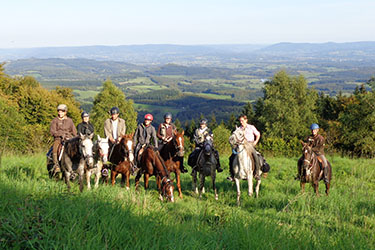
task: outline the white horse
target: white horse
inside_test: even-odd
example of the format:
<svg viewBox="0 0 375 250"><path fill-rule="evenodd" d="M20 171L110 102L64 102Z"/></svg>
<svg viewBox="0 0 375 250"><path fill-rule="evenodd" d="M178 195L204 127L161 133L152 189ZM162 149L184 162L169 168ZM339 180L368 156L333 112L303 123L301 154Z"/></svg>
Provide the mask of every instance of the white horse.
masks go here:
<svg viewBox="0 0 375 250"><path fill-rule="evenodd" d="M255 169L255 162L253 158L252 154L255 150L252 144L247 141L244 136L244 130L240 129L241 128L237 128L232 134L229 139L229 141L233 149L238 153L233 162L233 169L234 177L237 189L237 204L240 205L240 197L241 193L240 188L240 180L248 180L248 195L252 197L253 191L253 180ZM255 189L256 195L257 198L259 194L259 188L262 180L256 180L256 187ZM261 176L261 170L259 170Z"/></svg>
<svg viewBox="0 0 375 250"><path fill-rule="evenodd" d="M108 138L101 138L98 134L98 139L94 145L95 163L93 168L86 168L86 176L87 188L91 190L91 175L95 173L95 182L94 187L98 189L98 186L103 166L103 164L107 162L108 160L109 145Z"/></svg>

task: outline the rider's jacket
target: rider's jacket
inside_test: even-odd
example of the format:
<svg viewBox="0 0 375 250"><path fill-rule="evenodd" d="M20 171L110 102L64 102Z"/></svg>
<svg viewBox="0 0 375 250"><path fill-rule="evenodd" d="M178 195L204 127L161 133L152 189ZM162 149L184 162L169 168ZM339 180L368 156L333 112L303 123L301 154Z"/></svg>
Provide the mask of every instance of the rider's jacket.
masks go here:
<svg viewBox="0 0 375 250"><path fill-rule="evenodd" d="M56 139L64 139L62 140L70 139L76 136L77 135L77 131L71 118L67 117L63 119L58 119L60 118L56 117L51 121L50 128L50 132L52 136Z"/></svg>
<svg viewBox="0 0 375 250"><path fill-rule="evenodd" d="M319 134L318 134L314 136L312 135L308 136L306 140L309 146L312 147L312 151L318 155L324 155L324 145L325 141L324 137Z"/></svg>
<svg viewBox="0 0 375 250"><path fill-rule="evenodd" d="M124 135L125 135L126 131L126 127L125 120L121 119L122 118L117 118L117 129L117 133L113 131L114 130L113 123L116 122L116 121L114 121L110 118L106 120L104 124L104 128L105 136L109 138L110 140L119 138ZM117 138L114 138L115 137Z"/></svg>
<svg viewBox="0 0 375 250"><path fill-rule="evenodd" d="M211 136L212 137L213 135L211 131L208 127L203 128L205 129L198 128L195 130L194 139L197 148L198 147L202 147L204 142L205 141L207 136Z"/></svg>
<svg viewBox="0 0 375 250"><path fill-rule="evenodd" d="M142 145L147 144L152 144L151 141L151 139L154 143L154 147L158 147L158 143L156 135L156 131L154 127L151 125L150 124L147 128L144 124L145 123L140 123L142 124L139 124L135 132L133 140L135 146L138 143Z"/></svg>
<svg viewBox="0 0 375 250"><path fill-rule="evenodd" d="M94 133L94 127L90 122L86 123L87 122L82 122L77 125L77 132L78 134L89 135L93 133Z"/></svg>
<svg viewBox="0 0 375 250"><path fill-rule="evenodd" d="M164 123L161 123L158 128L157 135L158 138L164 142L165 142L167 138L172 137L173 137L174 133L176 130L176 126L172 123L168 124Z"/></svg>

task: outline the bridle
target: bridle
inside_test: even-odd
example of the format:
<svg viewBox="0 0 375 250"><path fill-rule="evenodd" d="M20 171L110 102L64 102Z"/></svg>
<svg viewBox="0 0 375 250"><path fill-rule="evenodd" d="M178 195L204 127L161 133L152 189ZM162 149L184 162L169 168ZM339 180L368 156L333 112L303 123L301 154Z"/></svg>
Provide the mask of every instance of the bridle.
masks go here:
<svg viewBox="0 0 375 250"><path fill-rule="evenodd" d="M162 183L162 195L169 200L173 201L172 200L174 199L173 192L173 190L170 195L168 195L168 191L167 188L170 187L171 187L171 180L166 176L164 176L161 181Z"/></svg>
<svg viewBox="0 0 375 250"><path fill-rule="evenodd" d="M173 158L177 156L182 157L183 157L184 153L184 147L182 143L181 144L180 146L177 141L177 137L173 137L173 146L175 147L176 151L173 157Z"/></svg>

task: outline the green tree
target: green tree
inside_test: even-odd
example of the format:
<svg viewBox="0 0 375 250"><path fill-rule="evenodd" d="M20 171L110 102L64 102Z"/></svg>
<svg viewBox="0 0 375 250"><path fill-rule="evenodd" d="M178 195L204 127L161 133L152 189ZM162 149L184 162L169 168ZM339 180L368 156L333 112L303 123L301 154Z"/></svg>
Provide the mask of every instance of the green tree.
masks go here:
<svg viewBox="0 0 375 250"><path fill-rule="evenodd" d="M220 125L216 127L213 131L214 137L214 141L215 149L217 149L222 156L229 156L231 153L231 148L229 142L229 138L231 134L231 131L226 128L224 124L220 124Z"/></svg>
<svg viewBox="0 0 375 250"><path fill-rule="evenodd" d="M209 127L213 130L218 126L215 114L213 113L212 112L209 123Z"/></svg>
<svg viewBox="0 0 375 250"><path fill-rule="evenodd" d="M137 124L136 117L137 119L137 114L134 109L132 100L126 100L125 95L122 91L118 88L109 80L108 80L103 83L102 90L95 96L94 100L94 104L91 113L91 120L95 128L97 134L104 136L104 130L103 128L105 120L109 118L109 111L112 107L117 106L120 110L120 116L125 120L127 128L126 133L131 133L135 131Z"/></svg>

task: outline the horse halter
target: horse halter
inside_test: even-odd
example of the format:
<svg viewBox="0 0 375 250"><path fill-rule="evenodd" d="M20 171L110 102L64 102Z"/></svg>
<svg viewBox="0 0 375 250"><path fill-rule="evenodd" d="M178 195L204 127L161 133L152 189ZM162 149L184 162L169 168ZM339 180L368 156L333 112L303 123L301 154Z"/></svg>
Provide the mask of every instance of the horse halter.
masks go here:
<svg viewBox="0 0 375 250"><path fill-rule="evenodd" d="M180 156L178 157L183 157L184 153L185 153L184 151L184 147L182 141L180 137L177 139L177 137L173 137L173 144L176 150L176 152L174 156L172 157ZM177 141L179 139L180 141L180 146Z"/></svg>
<svg viewBox="0 0 375 250"><path fill-rule="evenodd" d="M80 138L80 149L81 153L83 156L84 160L85 160L87 165L89 165L93 164L93 153L92 146L93 146L92 142L90 138L83 138L85 139ZM91 146L91 152L86 153L88 152L85 150L86 146L84 142L87 140L89 140L91 141L91 145L88 146Z"/></svg>

